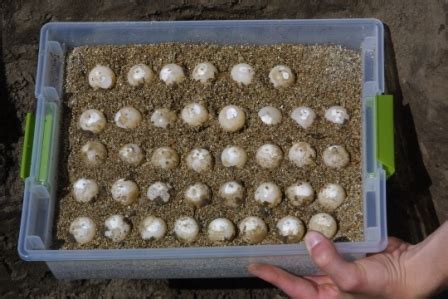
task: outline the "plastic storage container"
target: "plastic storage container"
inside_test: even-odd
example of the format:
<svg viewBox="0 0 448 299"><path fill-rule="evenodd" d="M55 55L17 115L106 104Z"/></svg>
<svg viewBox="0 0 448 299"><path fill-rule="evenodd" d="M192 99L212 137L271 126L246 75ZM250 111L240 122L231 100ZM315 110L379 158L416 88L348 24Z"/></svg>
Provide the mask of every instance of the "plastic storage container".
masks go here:
<svg viewBox="0 0 448 299"><path fill-rule="evenodd" d="M317 272L303 244L297 245L260 245L254 246L139 249L86 250L51 250L58 178L57 172L61 106L66 52L71 48L84 45L115 44L119 45L173 42L205 42L221 44L336 44L359 51L362 55L363 79L362 107L363 127L363 160L364 242L337 243L338 250L350 259L358 258L370 252L378 252L385 248L387 241L385 171L393 172L393 152L390 147L391 129L390 99L377 97L384 92L383 23L374 19L342 19L337 20L287 20L231 21L155 22L73 23L49 23L42 28L41 33L35 94L38 102L34 125L32 117L28 117L26 139L33 142L24 148L25 156L21 174L26 178L18 250L22 259L29 261L45 261L55 276L60 279L107 278L159 278L234 277L248 276L247 267L250 262L261 262L276 265L298 274L309 274Z"/></svg>

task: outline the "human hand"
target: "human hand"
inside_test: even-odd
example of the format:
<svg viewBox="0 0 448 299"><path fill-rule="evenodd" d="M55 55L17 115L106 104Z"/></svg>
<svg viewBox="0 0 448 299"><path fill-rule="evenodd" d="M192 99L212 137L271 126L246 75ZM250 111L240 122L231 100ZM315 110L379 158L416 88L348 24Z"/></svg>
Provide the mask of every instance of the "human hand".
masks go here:
<svg viewBox="0 0 448 299"><path fill-rule="evenodd" d="M298 277L276 267L262 264L253 264L249 266L249 271L254 275L275 285L281 289L288 295L294 298L370 298L378 297L385 298L424 298L439 288L447 284L448 270L447 256L444 252L447 244L448 232L448 222L420 244L414 246L395 238L389 238L389 244L383 252L352 262L345 261L338 253L332 242L319 233L310 231L305 238L305 243L313 262L327 275Z"/></svg>

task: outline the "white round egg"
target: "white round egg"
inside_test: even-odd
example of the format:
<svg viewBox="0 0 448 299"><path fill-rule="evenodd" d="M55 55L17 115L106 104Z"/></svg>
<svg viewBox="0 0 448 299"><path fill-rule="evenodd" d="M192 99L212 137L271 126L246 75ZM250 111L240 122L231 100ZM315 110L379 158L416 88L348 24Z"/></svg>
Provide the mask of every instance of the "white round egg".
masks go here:
<svg viewBox="0 0 448 299"><path fill-rule="evenodd" d="M119 156L121 160L122 161L130 165L136 166L140 164L142 161L144 157L144 153L142 149L136 144L125 144L119 151Z"/></svg>
<svg viewBox="0 0 448 299"><path fill-rule="evenodd" d="M203 207L209 203L211 198L211 193L210 188L205 184L201 183L197 183L192 185L188 186L184 193L184 198L187 203L197 208Z"/></svg>
<svg viewBox="0 0 448 299"><path fill-rule="evenodd" d="M256 160L257 163L262 167L267 169L271 169L275 168L279 166L283 158L283 153L280 147L274 144L265 144L258 148L258 149L255 156Z"/></svg>
<svg viewBox="0 0 448 299"><path fill-rule="evenodd" d="M99 190L98 184L95 181L91 179L81 178L76 181L73 185L73 195L76 201L84 203L90 202L91 201L98 196Z"/></svg>
<svg viewBox="0 0 448 299"><path fill-rule="evenodd" d="M224 167L230 167L243 168L247 161L247 154L244 149L238 146L227 146L223 151L221 154L221 161Z"/></svg>
<svg viewBox="0 0 448 299"><path fill-rule="evenodd" d="M167 230L167 226L164 220L158 217L152 216L148 216L143 219L139 226L139 229L140 235L143 240L150 240L148 241L158 240L162 239L165 235Z"/></svg>
<svg viewBox="0 0 448 299"><path fill-rule="evenodd" d="M345 108L340 106L333 106L326 110L325 114L325 118L329 121L336 124L342 125L345 121L349 119L349 116Z"/></svg>
<svg viewBox="0 0 448 299"><path fill-rule="evenodd" d="M186 216L184 216L177 219L174 226L174 232L178 240L183 241L181 242L189 243L194 241L198 238L199 232L199 226L197 222L194 218Z"/></svg>
<svg viewBox="0 0 448 299"><path fill-rule="evenodd" d="M176 64L167 64L161 69L159 77L166 85L172 85L179 84L185 80L185 77L184 72L182 67Z"/></svg>
<svg viewBox="0 0 448 299"><path fill-rule="evenodd" d="M170 196L171 185L163 182L155 182L148 187L147 192L147 197L150 201L157 202L166 203L170 200L171 194Z"/></svg>
<svg viewBox="0 0 448 299"><path fill-rule="evenodd" d="M279 234L287 243L296 243L300 241L303 237L305 233L305 227L302 221L298 218L294 216L285 216L278 221L276 226Z"/></svg>
<svg viewBox="0 0 448 299"><path fill-rule="evenodd" d="M316 154L315 150L311 147L311 145L305 142L295 142L289 150L288 157L290 161L298 167L303 167L312 163L315 158Z"/></svg>
<svg viewBox="0 0 448 299"><path fill-rule="evenodd" d="M290 204L295 207L299 207L308 205L312 202L313 202L315 197L315 193L310 183L306 182L301 182L289 186L286 190L286 196Z"/></svg>
<svg viewBox="0 0 448 299"><path fill-rule="evenodd" d="M196 65L193 71L192 76L194 80L199 81L204 84L214 79L218 71L214 65L208 62L204 62Z"/></svg>
<svg viewBox="0 0 448 299"><path fill-rule="evenodd" d="M82 159L87 166L94 167L102 164L105 160L107 156L107 151L105 146L101 143L97 141L90 141L81 147L81 155Z"/></svg>
<svg viewBox="0 0 448 299"><path fill-rule="evenodd" d="M112 88L115 82L116 78L114 72L108 66L100 65L96 65L89 73L88 77L89 85L94 89L108 89Z"/></svg>
<svg viewBox="0 0 448 299"><path fill-rule="evenodd" d="M154 167L167 170L176 168L178 166L179 162L179 157L176 151L173 149L169 147L161 147L156 149L153 153L151 158L151 162Z"/></svg>
<svg viewBox="0 0 448 299"><path fill-rule="evenodd" d="M114 120L116 125L121 128L126 129L135 129L141 121L142 119L141 113L136 109L132 107L128 106L120 109L115 115Z"/></svg>
<svg viewBox="0 0 448 299"><path fill-rule="evenodd" d="M263 183L258 186L255 192L254 198L257 203L261 205L273 208L279 205L282 199L282 194L281 190L278 185L272 182L266 182L268 183Z"/></svg>
<svg viewBox="0 0 448 299"><path fill-rule="evenodd" d="M329 239L333 238L337 231L337 224L335 219L330 215L326 213L320 213L313 215L310 220L308 226L308 230L311 231L316 231L322 233L325 237Z"/></svg>
<svg viewBox="0 0 448 299"><path fill-rule="evenodd" d="M344 189L341 185L334 183L327 183L319 192L317 198L318 202L324 209L332 211L338 208L342 204L346 197L346 193Z"/></svg>
<svg viewBox="0 0 448 299"><path fill-rule="evenodd" d="M198 103L190 103L184 107L181 113L181 117L183 121L187 124L192 127L196 127L200 126L206 122L209 118L209 114L207 110L202 104Z"/></svg>
<svg viewBox="0 0 448 299"><path fill-rule="evenodd" d="M151 120L152 124L156 127L165 129L173 125L175 122L177 118L176 114L172 111L168 109L164 108L159 108L161 109L156 109L151 116Z"/></svg>
<svg viewBox="0 0 448 299"><path fill-rule="evenodd" d="M219 191L219 195L224 201L224 205L230 207L235 208L241 206L244 201L245 195L245 189L239 182L235 181L230 181L221 185Z"/></svg>
<svg viewBox="0 0 448 299"><path fill-rule="evenodd" d="M80 117L79 121L79 125L82 130L92 132L92 133L97 134L104 130L104 129L106 125L106 119L104 115L101 111L94 109L88 109L83 112Z"/></svg>
<svg viewBox="0 0 448 299"><path fill-rule="evenodd" d="M271 70L269 74L269 78L271 83L273 84L274 88L284 88L289 86L293 84L295 80L295 76L290 68L286 66L282 65L278 65L271 69Z"/></svg>
<svg viewBox="0 0 448 299"><path fill-rule="evenodd" d="M195 148L197 149L193 149L187 156L186 159L186 163L187 165L190 169L199 173L211 170L211 169L213 165L213 158L211 154L208 150L201 148Z"/></svg>
<svg viewBox="0 0 448 299"><path fill-rule="evenodd" d="M215 219L209 223L207 232L208 236L208 239L213 242L219 242L230 241L234 238L236 233L234 224L228 219L226 218L217 218Z"/></svg>
<svg viewBox="0 0 448 299"><path fill-rule="evenodd" d="M244 63L234 65L231 71L231 78L240 85L248 85L252 82L255 72L252 66L249 65Z"/></svg>
<svg viewBox="0 0 448 299"><path fill-rule="evenodd" d="M69 232L73 237L78 244L85 244L91 241L92 241L95 236L96 232L96 225L93 221L93 220L88 217L77 217L79 218L74 219L70 225Z"/></svg>
<svg viewBox="0 0 448 299"><path fill-rule="evenodd" d="M258 115L262 122L267 125L276 125L280 123L282 119L282 115L280 111L276 108L271 106L266 106L261 109L258 113Z"/></svg>
<svg viewBox="0 0 448 299"><path fill-rule="evenodd" d="M224 131L230 132L234 132L240 130L245 124L245 112L239 107L235 105L228 105L223 108L220 112L218 117L219 123L221 127Z"/></svg>
<svg viewBox="0 0 448 299"><path fill-rule="evenodd" d="M112 215L105 220L105 227L106 229L104 233L105 237L109 238L110 239L114 242L120 242L124 240L129 233L131 229L131 227L130 226L122 215Z"/></svg>
<svg viewBox="0 0 448 299"><path fill-rule="evenodd" d="M116 181L112 184L111 190L112 198L116 201L124 205L129 205L136 201L139 195L139 190L137 184L130 180L120 179Z"/></svg>
<svg viewBox="0 0 448 299"><path fill-rule="evenodd" d="M154 77L154 73L151 69L151 68L144 64L137 64L133 66L132 66L128 72L127 77L128 83L132 86L137 86L145 84L150 82Z"/></svg>
<svg viewBox="0 0 448 299"><path fill-rule="evenodd" d="M304 129L308 129L313 123L316 117L315 113L311 108L303 106L302 106L295 108L291 113L291 117L298 125Z"/></svg>
<svg viewBox="0 0 448 299"><path fill-rule="evenodd" d="M325 165L331 168L339 169L344 167L348 164L350 160L349 155L345 148L342 146L338 145L334 145L327 148L326 148L322 155L324 162Z"/></svg>
<svg viewBox="0 0 448 299"><path fill-rule="evenodd" d="M254 216L250 216L243 219L238 225L240 237L242 238L242 240L250 244L254 244L259 243L264 240L268 233L268 229L265 223L261 218Z"/></svg>

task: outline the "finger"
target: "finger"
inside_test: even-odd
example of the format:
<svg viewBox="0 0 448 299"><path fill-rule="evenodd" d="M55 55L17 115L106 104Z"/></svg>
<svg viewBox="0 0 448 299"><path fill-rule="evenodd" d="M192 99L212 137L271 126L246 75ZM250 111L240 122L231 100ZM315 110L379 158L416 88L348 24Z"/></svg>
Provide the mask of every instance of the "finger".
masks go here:
<svg viewBox="0 0 448 299"><path fill-rule="evenodd" d="M389 237L388 240L388 244L386 248L383 252L386 253L390 253L396 250L402 246L404 244L408 244L400 239L393 237Z"/></svg>
<svg viewBox="0 0 448 299"><path fill-rule="evenodd" d="M276 286L281 289L289 296L295 298L317 298L317 290L313 283L304 279L295 276L279 268L270 265L260 264L252 264L248 266L248 271L252 274Z"/></svg>
<svg viewBox="0 0 448 299"><path fill-rule="evenodd" d="M330 277L326 275L316 275L314 276L303 276L303 278L308 280L312 281L318 285L329 284L334 284L333 280Z"/></svg>
<svg viewBox="0 0 448 299"><path fill-rule="evenodd" d="M333 243L321 234L317 232L310 231L305 237L305 243L311 257L315 264L332 279L332 280L341 290L351 292L361 290L365 281L365 273L354 263L345 261L338 253Z"/></svg>

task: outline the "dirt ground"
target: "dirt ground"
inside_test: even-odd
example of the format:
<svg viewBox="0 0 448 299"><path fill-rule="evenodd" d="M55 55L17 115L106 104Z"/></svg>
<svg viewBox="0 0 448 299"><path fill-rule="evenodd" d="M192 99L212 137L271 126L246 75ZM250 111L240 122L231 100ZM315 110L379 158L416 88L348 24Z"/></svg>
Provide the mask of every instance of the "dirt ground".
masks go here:
<svg viewBox="0 0 448 299"><path fill-rule="evenodd" d="M388 216L390 234L416 243L438 227L439 223L448 220L448 200L446 190L448 182L448 101L447 97L448 67L448 2L444 1L355 1L346 0L308 1L226 1L222 0L208 1L112 1L108 0L96 1L81 0L74 2L60 0L38 1L19 1L8 0L0 2L1 18L0 108L0 251L0 297L136 297L159 297L204 298L208 297L277 298L285 297L281 292L254 279L236 280L185 280L181 281L149 280L128 281L118 280L105 280L62 282L56 281L43 263L22 263L17 254L16 249L22 201L23 183L18 176L19 155L22 142L22 130L25 113L35 109L34 87L40 26L50 21L164 20L294 18L318 18L373 17L380 19L387 25L386 36L386 70L388 91L395 96L397 174L388 183Z"/></svg>

